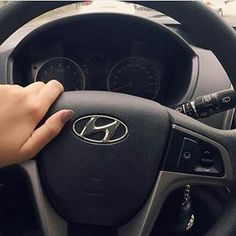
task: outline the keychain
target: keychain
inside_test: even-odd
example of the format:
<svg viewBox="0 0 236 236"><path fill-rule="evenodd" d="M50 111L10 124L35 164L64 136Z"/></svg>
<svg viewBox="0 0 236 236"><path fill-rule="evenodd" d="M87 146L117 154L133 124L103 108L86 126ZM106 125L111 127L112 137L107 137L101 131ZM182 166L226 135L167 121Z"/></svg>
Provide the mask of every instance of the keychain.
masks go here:
<svg viewBox="0 0 236 236"><path fill-rule="evenodd" d="M195 217L194 217L192 204L191 197L191 189L190 185L186 185L184 188L184 192L183 201L179 210L178 213L176 220L176 225L175 230L179 232L184 232L190 230L194 224Z"/></svg>

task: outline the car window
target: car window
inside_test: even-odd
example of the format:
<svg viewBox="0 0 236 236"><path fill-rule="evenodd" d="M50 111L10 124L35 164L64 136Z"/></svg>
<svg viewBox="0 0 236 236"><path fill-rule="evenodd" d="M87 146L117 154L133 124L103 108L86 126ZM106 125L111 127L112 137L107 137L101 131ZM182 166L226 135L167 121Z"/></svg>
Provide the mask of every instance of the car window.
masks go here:
<svg viewBox="0 0 236 236"><path fill-rule="evenodd" d="M89 1L85 0L85 1L78 3L74 3L70 5L59 8L49 12L33 20L30 24L39 25L50 21L56 19L66 16L81 14L101 12L116 12L120 13L131 14L139 16L146 17L160 23L169 24L177 24L179 23L159 12L137 4L130 3L118 1L107 1L103 0ZM236 0L202 0L204 4L230 24L236 27ZM10 1L0 1L0 7L9 2Z"/></svg>

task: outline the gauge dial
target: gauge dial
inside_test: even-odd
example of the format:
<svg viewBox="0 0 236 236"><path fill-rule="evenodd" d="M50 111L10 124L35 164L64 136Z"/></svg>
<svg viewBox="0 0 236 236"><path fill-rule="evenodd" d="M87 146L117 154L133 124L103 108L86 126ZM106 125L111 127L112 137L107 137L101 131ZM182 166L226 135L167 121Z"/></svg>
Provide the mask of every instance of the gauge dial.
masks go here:
<svg viewBox="0 0 236 236"><path fill-rule="evenodd" d="M125 93L142 97L150 99L155 99L158 94L160 87L160 82L161 78L162 70L161 66L157 66L153 64L150 60L144 58L138 57L130 57L121 60L113 67L109 74L107 81L107 86L109 91Z"/></svg>
<svg viewBox="0 0 236 236"><path fill-rule="evenodd" d="M46 83L51 80L55 79L62 83L64 87L65 91L81 90L84 89L85 85L85 80L83 72L79 66L78 64L71 60L63 57L56 57L58 58L53 58L46 61L45 61L39 69L36 75L36 80L38 81L42 81Z"/></svg>

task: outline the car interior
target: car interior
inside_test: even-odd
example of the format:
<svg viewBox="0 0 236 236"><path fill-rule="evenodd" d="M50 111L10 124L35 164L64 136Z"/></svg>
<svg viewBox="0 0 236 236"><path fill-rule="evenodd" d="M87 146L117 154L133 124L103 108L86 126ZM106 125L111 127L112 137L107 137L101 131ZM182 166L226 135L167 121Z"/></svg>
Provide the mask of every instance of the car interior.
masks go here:
<svg viewBox="0 0 236 236"><path fill-rule="evenodd" d="M40 2L28 1L12 1L0 8L0 83L26 86L37 81L47 82L55 78L64 85L65 91L50 109L45 118L63 108L71 108L75 113L73 119L67 123L60 134L33 159L13 166L0 169L0 235L7 236L164 236L174 235L181 236L217 236L236 235L236 201L235 197L236 163L236 121L235 116L236 96L234 90L236 83L236 32L220 16L201 1L137 1L134 6L154 9L174 19L177 23L160 23L152 19L125 13L101 12L66 15L42 24L26 24L43 14L68 5L73 2L55 1Z"/></svg>

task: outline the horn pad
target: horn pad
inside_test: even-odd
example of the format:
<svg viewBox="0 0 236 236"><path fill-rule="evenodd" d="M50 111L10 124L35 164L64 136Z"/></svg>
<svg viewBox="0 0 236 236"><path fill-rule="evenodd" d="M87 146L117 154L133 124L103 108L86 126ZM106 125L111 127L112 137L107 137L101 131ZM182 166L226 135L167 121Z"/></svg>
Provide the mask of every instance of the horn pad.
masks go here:
<svg viewBox="0 0 236 236"><path fill-rule="evenodd" d="M44 148L38 159L39 170L43 186L51 204L60 215L68 221L90 224L112 226L124 224L138 212L145 202L151 192L158 173L169 129L169 119L166 109L157 103L144 99L128 95L106 92L85 91L81 92L66 92L60 97L50 111L48 116L61 109L72 109L75 113L73 120L69 121L57 138Z"/></svg>

